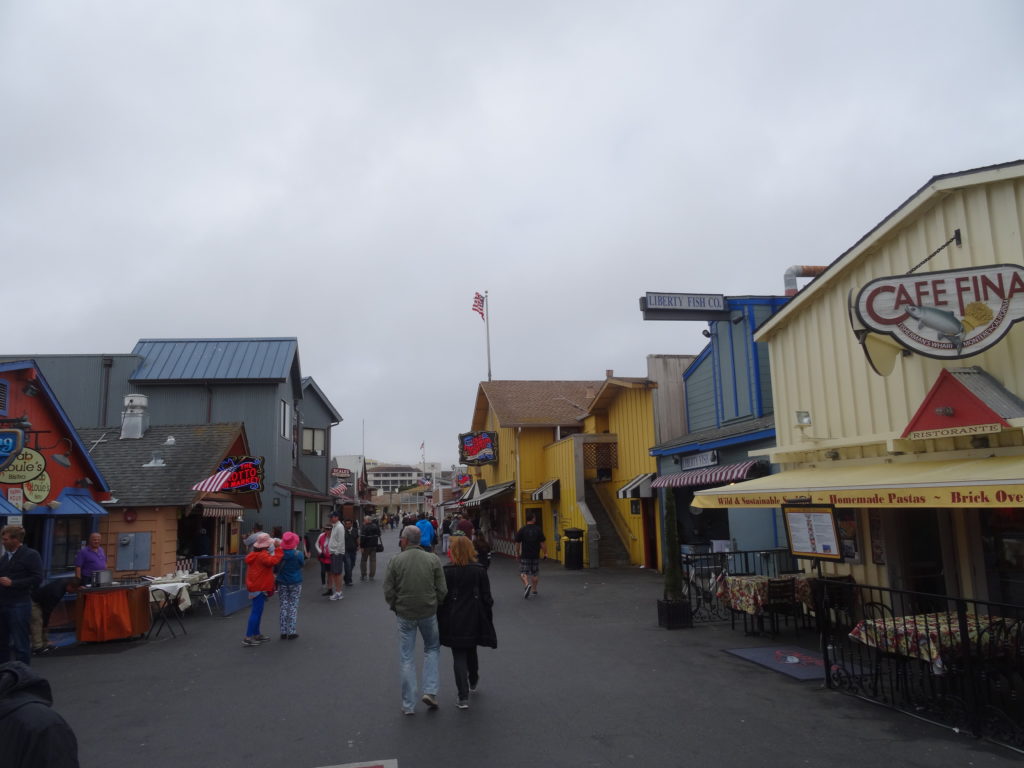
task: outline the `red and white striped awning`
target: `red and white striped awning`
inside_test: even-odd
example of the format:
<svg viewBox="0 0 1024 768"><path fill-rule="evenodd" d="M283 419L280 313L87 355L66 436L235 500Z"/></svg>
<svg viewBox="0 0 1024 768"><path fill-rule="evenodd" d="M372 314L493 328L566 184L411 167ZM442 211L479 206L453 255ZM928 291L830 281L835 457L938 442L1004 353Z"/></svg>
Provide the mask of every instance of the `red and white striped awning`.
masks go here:
<svg viewBox="0 0 1024 768"><path fill-rule="evenodd" d="M752 469L759 464L759 460L755 459L747 461L692 470L660 476L652 482L651 487L656 488L673 487L671 488L704 486L712 487L731 483L747 479Z"/></svg>
<svg viewBox="0 0 1024 768"><path fill-rule="evenodd" d="M329 489L329 495L336 497L343 497L347 491L349 487L345 484L339 484Z"/></svg>
<svg viewBox="0 0 1024 768"><path fill-rule="evenodd" d="M220 471L193 486L191 490L209 493L215 493L220 491L234 472L234 468Z"/></svg>

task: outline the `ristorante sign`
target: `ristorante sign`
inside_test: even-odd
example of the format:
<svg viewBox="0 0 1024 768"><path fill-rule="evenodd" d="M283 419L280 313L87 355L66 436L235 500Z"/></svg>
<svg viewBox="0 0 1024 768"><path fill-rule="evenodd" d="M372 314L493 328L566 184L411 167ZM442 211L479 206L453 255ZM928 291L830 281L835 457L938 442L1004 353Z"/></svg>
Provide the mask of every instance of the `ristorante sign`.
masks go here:
<svg viewBox="0 0 1024 768"><path fill-rule="evenodd" d="M924 356L947 359L966 358L980 353L998 343L1015 323L1024 319L1024 267L1011 264L998 264L985 267L886 277L871 281L860 290L855 303L857 313L863 325L875 332L888 335L905 347Z"/></svg>

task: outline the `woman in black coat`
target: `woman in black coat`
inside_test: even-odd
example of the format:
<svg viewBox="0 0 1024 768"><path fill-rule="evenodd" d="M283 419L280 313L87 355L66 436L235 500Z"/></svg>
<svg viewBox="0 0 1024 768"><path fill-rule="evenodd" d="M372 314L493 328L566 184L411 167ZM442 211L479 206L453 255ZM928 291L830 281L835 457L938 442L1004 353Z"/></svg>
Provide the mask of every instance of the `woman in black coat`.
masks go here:
<svg viewBox="0 0 1024 768"><path fill-rule="evenodd" d="M448 593L438 613L440 643L452 649L454 673L458 695L457 707L466 710L469 705L469 693L476 690L479 678L477 646L498 647L492 613L493 600L491 594L487 570L476 561L476 551L468 537L459 532L450 536L449 563L444 569Z"/></svg>

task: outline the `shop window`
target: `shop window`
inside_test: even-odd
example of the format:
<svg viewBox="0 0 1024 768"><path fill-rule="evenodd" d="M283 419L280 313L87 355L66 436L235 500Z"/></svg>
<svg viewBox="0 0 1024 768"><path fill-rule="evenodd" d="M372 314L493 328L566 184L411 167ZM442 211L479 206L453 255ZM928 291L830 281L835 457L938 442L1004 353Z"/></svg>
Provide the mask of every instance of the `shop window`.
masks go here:
<svg viewBox="0 0 1024 768"><path fill-rule="evenodd" d="M282 400L280 403L280 435L282 438L289 439L292 437L291 414L291 409L287 401Z"/></svg>
<svg viewBox="0 0 1024 768"><path fill-rule="evenodd" d="M51 571L56 573L62 570L74 568L74 560L80 549L85 545L89 530L87 518L75 517L55 517L53 525L53 541L51 553Z"/></svg>
<svg viewBox="0 0 1024 768"><path fill-rule="evenodd" d="M324 456L325 451L326 430L321 429L303 428L302 435L302 453L306 455Z"/></svg>

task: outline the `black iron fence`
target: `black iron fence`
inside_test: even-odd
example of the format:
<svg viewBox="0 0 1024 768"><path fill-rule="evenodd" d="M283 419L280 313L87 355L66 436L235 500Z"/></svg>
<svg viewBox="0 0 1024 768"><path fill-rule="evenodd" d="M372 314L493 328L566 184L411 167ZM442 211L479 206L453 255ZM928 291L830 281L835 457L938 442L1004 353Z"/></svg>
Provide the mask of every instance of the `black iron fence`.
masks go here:
<svg viewBox="0 0 1024 768"><path fill-rule="evenodd" d="M1024 751L1024 606L991 603L855 584L849 580L819 579L814 582L815 611L821 636L828 686L916 716Z"/></svg>
<svg viewBox="0 0 1024 768"><path fill-rule="evenodd" d="M694 621L712 622L730 620L733 614L727 602L720 597L722 580L728 575L757 575L773 577L783 574L800 572L796 558L786 549L772 549L728 552L681 553L681 561L684 581Z"/></svg>

